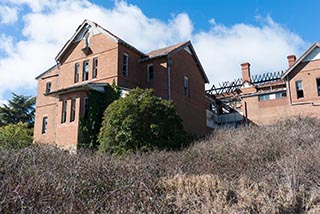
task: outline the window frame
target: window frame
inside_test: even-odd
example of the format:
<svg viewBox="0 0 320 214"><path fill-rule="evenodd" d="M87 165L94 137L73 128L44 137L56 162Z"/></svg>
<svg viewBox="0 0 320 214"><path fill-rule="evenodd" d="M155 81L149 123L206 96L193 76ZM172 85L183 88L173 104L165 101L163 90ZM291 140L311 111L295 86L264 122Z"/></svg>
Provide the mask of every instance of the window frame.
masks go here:
<svg viewBox="0 0 320 214"><path fill-rule="evenodd" d="M47 81L49 82L46 82L46 88L45 91L47 95L49 92L50 94L52 85L51 81Z"/></svg>
<svg viewBox="0 0 320 214"><path fill-rule="evenodd" d="M316 82L317 88L318 96L320 96L320 78L316 78Z"/></svg>
<svg viewBox="0 0 320 214"><path fill-rule="evenodd" d="M296 91L297 99L305 98L304 97L303 84L302 80L297 80L296 82L295 80ZM300 85L299 85L301 82L301 88L300 90Z"/></svg>
<svg viewBox="0 0 320 214"><path fill-rule="evenodd" d="M67 117L67 100L63 100L62 103L61 119L61 124L66 123Z"/></svg>
<svg viewBox="0 0 320 214"><path fill-rule="evenodd" d="M85 60L84 62L83 60L83 68L82 81L88 81L89 79L90 65L89 60ZM87 63L87 67L86 65Z"/></svg>
<svg viewBox="0 0 320 214"><path fill-rule="evenodd" d="M149 82L153 80L154 78L154 65L152 64L148 64L147 67L147 82ZM152 68L152 72L150 72L150 68ZM153 75L150 75L151 74Z"/></svg>
<svg viewBox="0 0 320 214"><path fill-rule="evenodd" d="M80 71L80 64L78 61L76 64L75 62L74 75L74 83L78 83L80 79L79 77Z"/></svg>
<svg viewBox="0 0 320 214"><path fill-rule="evenodd" d="M97 78L98 72L98 57L96 57L94 58L93 59L92 74L92 79Z"/></svg>
<svg viewBox="0 0 320 214"><path fill-rule="evenodd" d="M127 53L123 53L123 58L122 69L122 73L124 77L128 77L129 71L129 55Z"/></svg>
<svg viewBox="0 0 320 214"><path fill-rule="evenodd" d="M76 100L74 97L72 100L71 98L70 113L70 122L74 122L75 121L76 113Z"/></svg>
<svg viewBox="0 0 320 214"><path fill-rule="evenodd" d="M43 134L47 134L48 128L48 116L44 116L42 120L42 128L41 133Z"/></svg>
<svg viewBox="0 0 320 214"><path fill-rule="evenodd" d="M258 101L268 101L272 100L281 99L287 97L287 95L285 91L279 91L281 92L277 92L262 94L258 95Z"/></svg>
<svg viewBox="0 0 320 214"><path fill-rule="evenodd" d="M188 76L185 75L184 78L184 94L186 97L190 97L190 82Z"/></svg>

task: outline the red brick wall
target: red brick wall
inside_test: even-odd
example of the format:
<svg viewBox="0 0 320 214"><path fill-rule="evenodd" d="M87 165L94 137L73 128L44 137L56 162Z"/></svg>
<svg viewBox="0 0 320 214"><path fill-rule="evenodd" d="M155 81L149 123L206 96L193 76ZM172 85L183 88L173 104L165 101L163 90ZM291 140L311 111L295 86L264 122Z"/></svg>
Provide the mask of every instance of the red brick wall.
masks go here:
<svg viewBox="0 0 320 214"><path fill-rule="evenodd" d="M142 64L141 86L144 88L152 88L154 91L154 95L166 99L168 99L168 95L167 72L167 64L166 59L164 56L163 58L151 60L143 63ZM153 80L149 81L147 81L147 67L149 64L153 64L154 68L154 76Z"/></svg>
<svg viewBox="0 0 320 214"><path fill-rule="evenodd" d="M61 95L57 104L56 125L56 141L55 143L60 147L68 148L71 147L75 147L78 141L78 137L79 131L78 129L79 125L79 121L83 104L84 97L86 97L87 96L85 92L76 92L76 93ZM76 99L76 114L74 122L70 122L71 108L71 99ZM62 111L62 104L65 99L67 102L67 109L66 121L65 123L61 123Z"/></svg>
<svg viewBox="0 0 320 214"><path fill-rule="evenodd" d="M51 91L58 89L58 69L54 69L43 76L38 80L38 87L36 105L35 121L34 128L34 141L39 142L54 143L55 139L55 124L56 106L57 98L44 96L46 89L46 83L51 81ZM46 134L42 134L42 125L43 117L48 117L48 125Z"/></svg>
<svg viewBox="0 0 320 214"><path fill-rule="evenodd" d="M194 135L201 135L205 134L206 130L206 122L205 101L204 84L205 84L199 69L192 55L184 50L182 50L172 56L171 75L170 79L171 81L171 97L176 107L178 115L183 119L183 125L186 131ZM184 91L184 76L187 76L189 78L190 90L190 97L185 96Z"/></svg>
<svg viewBox="0 0 320 214"><path fill-rule="evenodd" d="M314 60L316 61L312 61L305 63L300 63L302 64L292 71L292 75L289 76L290 78L289 82L291 91L292 102L294 103L303 102L309 102L311 101L320 102L320 98L318 95L318 93L316 81L317 78L320 78L320 60ZM299 99L297 98L296 87L295 82L299 80L302 80L304 93L304 97Z"/></svg>
<svg viewBox="0 0 320 214"><path fill-rule="evenodd" d="M259 125L263 125L261 124L267 125L271 124L280 119L286 118L286 117L290 116L289 108L290 110L289 104L288 97L280 98L281 99L267 100L259 101L258 96L255 96L251 97L243 98L242 104L242 108L241 109L245 117L246 116L252 123Z"/></svg>
<svg viewBox="0 0 320 214"><path fill-rule="evenodd" d="M254 123L259 125L264 124L266 125L274 123L280 119L283 119L289 117L301 115L304 116L311 116L320 117L319 111L320 109L320 99L317 88L316 79L320 77L320 60L316 60L308 62L304 62L299 65L293 70L289 76L289 81L287 81L287 97L279 99L262 101L258 101L258 96L243 98L242 112L245 114L247 111L247 118ZM298 99L296 91L296 83L294 82L302 80L303 84L304 97ZM290 95L292 100L290 104ZM244 107L247 106L247 109Z"/></svg>
<svg viewBox="0 0 320 214"><path fill-rule="evenodd" d="M106 36L102 34L98 34L91 38L91 49L93 53L87 56L83 53L82 49L84 46L84 42L83 40L76 44L75 48L66 59L64 63L60 67L60 88L66 88L74 85L74 76L75 64L78 63L80 64L79 82L77 84L83 83L82 79L83 63L84 61L89 60L89 80L85 82L107 82L112 83L113 80L117 81L116 80L118 64L118 44ZM98 57L98 74L96 79L92 79L92 73L93 59Z"/></svg>
<svg viewBox="0 0 320 214"><path fill-rule="evenodd" d="M125 88L133 88L138 87L142 88L141 79L142 81L143 75L143 66L137 61L142 58L139 54L121 44L119 44L118 59L118 80L118 85ZM128 54L129 58L128 76L126 78L123 74L123 53Z"/></svg>

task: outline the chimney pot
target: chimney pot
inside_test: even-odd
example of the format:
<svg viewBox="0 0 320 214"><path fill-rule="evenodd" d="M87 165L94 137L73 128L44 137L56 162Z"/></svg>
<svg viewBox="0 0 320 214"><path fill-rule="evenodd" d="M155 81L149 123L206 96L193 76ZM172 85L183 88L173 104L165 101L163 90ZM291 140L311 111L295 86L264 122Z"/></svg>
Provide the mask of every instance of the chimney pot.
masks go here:
<svg viewBox="0 0 320 214"><path fill-rule="evenodd" d="M294 55L290 55L288 56L287 56L289 68L290 67L296 62L296 56Z"/></svg>
<svg viewBox="0 0 320 214"><path fill-rule="evenodd" d="M250 73L250 63L248 62L243 63L241 64L242 70L242 81L244 82L248 81L246 82L251 82Z"/></svg>

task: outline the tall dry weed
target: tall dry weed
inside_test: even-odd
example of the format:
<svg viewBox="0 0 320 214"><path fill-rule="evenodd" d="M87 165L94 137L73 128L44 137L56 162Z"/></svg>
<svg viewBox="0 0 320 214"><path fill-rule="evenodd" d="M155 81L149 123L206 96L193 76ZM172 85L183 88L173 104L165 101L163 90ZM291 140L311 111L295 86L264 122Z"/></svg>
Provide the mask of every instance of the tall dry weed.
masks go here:
<svg viewBox="0 0 320 214"><path fill-rule="evenodd" d="M107 154L96 154L85 151L72 155L52 147L32 147L21 150L0 149L0 213L320 213L320 142L319 121L311 118L296 118L280 122L272 126L264 127L250 126L237 129L223 129L215 130L209 138L196 142L188 148L181 151L152 151L145 153L138 153L119 159Z"/></svg>

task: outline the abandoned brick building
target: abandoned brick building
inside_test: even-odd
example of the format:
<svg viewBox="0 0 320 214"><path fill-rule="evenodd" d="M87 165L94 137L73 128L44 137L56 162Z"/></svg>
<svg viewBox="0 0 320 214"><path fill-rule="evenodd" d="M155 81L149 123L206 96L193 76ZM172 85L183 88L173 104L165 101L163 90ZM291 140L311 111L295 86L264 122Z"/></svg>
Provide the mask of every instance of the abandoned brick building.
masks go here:
<svg viewBox="0 0 320 214"><path fill-rule="evenodd" d="M213 128L218 125L225 124L233 126L246 122L253 123L259 125L268 125L285 118L293 116L313 116L320 117L320 43L315 43L298 59L293 55L288 56L288 69L283 72L276 72L253 76L250 75L250 63L245 63L241 64L242 70L242 78L230 82L226 81L219 84L219 88L214 86L206 92L207 108L207 125Z"/></svg>
<svg viewBox="0 0 320 214"><path fill-rule="evenodd" d="M38 83L34 137L34 142L53 143L63 148L72 149L77 147L79 132L79 118L85 114L90 91L99 91L103 92L106 85L115 82L120 88L124 92L136 87L154 89L154 95L174 102L178 115L182 118L184 129L188 132L195 135L203 135L206 131L205 84L209 81L190 42L185 42L148 53L143 53L92 21L85 20L55 58L57 64L37 77Z"/></svg>

